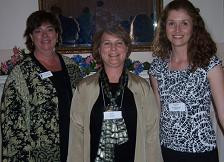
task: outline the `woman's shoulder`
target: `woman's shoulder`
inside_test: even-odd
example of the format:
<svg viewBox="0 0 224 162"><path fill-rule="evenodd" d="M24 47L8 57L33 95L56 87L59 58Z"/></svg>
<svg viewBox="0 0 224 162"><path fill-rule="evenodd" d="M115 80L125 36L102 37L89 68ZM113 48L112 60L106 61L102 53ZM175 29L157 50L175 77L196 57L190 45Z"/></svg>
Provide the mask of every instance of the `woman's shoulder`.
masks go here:
<svg viewBox="0 0 224 162"><path fill-rule="evenodd" d="M222 61L217 57L219 56L214 55L214 56L210 58L210 61L208 66L208 70L209 70L216 66L217 65L222 65Z"/></svg>
<svg viewBox="0 0 224 162"><path fill-rule="evenodd" d="M165 60L156 56L157 57L154 57L150 65L150 68L152 66L159 67L164 64L165 64Z"/></svg>
<svg viewBox="0 0 224 162"><path fill-rule="evenodd" d="M80 71L79 65L77 65L71 58L67 56L61 55L62 58L68 71L70 75L74 75L74 73L77 73L77 75L82 75L80 73ZM77 77L79 76L75 76Z"/></svg>
<svg viewBox="0 0 224 162"><path fill-rule="evenodd" d="M128 75L130 79L130 80L134 81L138 83L139 82L143 83L147 83L146 79L143 78L137 75L132 72L131 73L129 70Z"/></svg>
<svg viewBox="0 0 224 162"><path fill-rule="evenodd" d="M161 74L161 73L166 71L167 61L162 59L158 57L155 57L150 65L150 67L148 71L148 74L153 76L156 77L156 76Z"/></svg>
<svg viewBox="0 0 224 162"><path fill-rule="evenodd" d="M21 62L14 66L14 67L11 72L16 73L17 73L22 70L22 71L26 71L31 69L32 68L34 64L32 60L32 57L29 55L27 55Z"/></svg>
<svg viewBox="0 0 224 162"><path fill-rule="evenodd" d="M86 88L87 89L91 87L92 86L97 86L98 84L99 76L99 72L96 72L96 73L86 77L80 80L80 81L77 87L77 88L81 89L79 88L83 89Z"/></svg>
<svg viewBox="0 0 224 162"><path fill-rule="evenodd" d="M132 88L130 89L137 91L142 91L140 90L145 91L147 91L145 90L150 89L150 87L149 82L145 79L131 72L128 72L129 80L129 88Z"/></svg>
<svg viewBox="0 0 224 162"><path fill-rule="evenodd" d="M77 65L70 57L63 55L60 56L63 58L63 59L65 63L66 64L70 64Z"/></svg>
<svg viewBox="0 0 224 162"><path fill-rule="evenodd" d="M31 74L35 75L34 74L30 72L34 69L33 66L32 58L28 55L29 56L25 56L27 57L25 58L19 63L15 65L9 74L7 78L6 83L5 85L10 84L14 86L17 82L18 84L22 82L23 82L26 77L30 78L31 77L27 77ZM15 82L12 84L10 83Z"/></svg>

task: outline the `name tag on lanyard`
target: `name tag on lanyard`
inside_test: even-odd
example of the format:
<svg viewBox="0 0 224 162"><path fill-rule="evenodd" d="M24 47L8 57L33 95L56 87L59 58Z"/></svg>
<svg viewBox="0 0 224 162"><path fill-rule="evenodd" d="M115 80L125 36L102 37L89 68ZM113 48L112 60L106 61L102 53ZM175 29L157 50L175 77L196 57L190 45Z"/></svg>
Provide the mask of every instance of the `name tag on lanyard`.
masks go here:
<svg viewBox="0 0 224 162"><path fill-rule="evenodd" d="M107 111L105 112L104 113L104 119L121 119L122 117L122 112L120 111Z"/></svg>

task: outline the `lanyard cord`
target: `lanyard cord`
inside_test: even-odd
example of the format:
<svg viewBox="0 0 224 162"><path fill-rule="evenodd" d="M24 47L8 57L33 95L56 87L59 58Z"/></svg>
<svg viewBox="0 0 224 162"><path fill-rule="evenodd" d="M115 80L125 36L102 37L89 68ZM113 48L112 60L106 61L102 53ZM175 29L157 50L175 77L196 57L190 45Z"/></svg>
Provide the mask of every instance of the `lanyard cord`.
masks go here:
<svg viewBox="0 0 224 162"><path fill-rule="evenodd" d="M103 89L102 82L101 83L101 90L103 97L104 108L106 108L106 103ZM120 104L120 108L122 108L123 104L124 88L123 90L122 95L122 96ZM107 110L106 109L106 111L107 111Z"/></svg>

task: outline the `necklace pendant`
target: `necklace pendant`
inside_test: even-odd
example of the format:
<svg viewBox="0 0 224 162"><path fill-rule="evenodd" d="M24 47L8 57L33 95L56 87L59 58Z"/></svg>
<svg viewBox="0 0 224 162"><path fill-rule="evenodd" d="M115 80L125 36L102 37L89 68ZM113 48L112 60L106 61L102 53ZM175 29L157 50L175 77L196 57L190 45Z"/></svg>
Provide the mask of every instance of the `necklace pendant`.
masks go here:
<svg viewBox="0 0 224 162"><path fill-rule="evenodd" d="M109 105L106 107L106 111L113 111L114 109L112 105Z"/></svg>

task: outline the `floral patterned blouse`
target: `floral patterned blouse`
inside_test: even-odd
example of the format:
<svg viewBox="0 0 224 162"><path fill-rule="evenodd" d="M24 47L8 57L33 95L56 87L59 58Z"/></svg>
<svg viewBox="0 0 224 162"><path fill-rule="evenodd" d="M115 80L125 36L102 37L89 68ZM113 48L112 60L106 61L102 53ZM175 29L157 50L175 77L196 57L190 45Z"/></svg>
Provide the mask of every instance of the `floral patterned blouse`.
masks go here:
<svg viewBox="0 0 224 162"><path fill-rule="evenodd" d="M9 75L6 81L3 92L1 103L1 115L2 141L2 146L3 162L13 161L34 162L55 162L60 161L60 148L59 125L59 120L58 99L56 89L53 85L52 81L48 78L42 79L39 74L45 72L29 55L26 59L15 67ZM72 89L74 90L80 78L80 71L78 66L69 57L61 56L64 62L69 76Z"/></svg>
<svg viewBox="0 0 224 162"><path fill-rule="evenodd" d="M211 91L207 76L208 72L217 65L222 63L216 56L213 56L210 61L209 65L205 69L197 68L195 72L191 72L187 69L185 70L175 70L171 71L168 67L168 60L164 61L158 58L154 59L149 70L149 74L153 76L157 79L158 83L158 91L160 96L161 108L160 135L161 144L167 148L183 152L202 152L209 151L213 150L216 146L216 141L215 132L212 126L211 118L210 114L211 100ZM174 111L171 106L172 103L183 103L186 107L181 107L178 111Z"/></svg>

